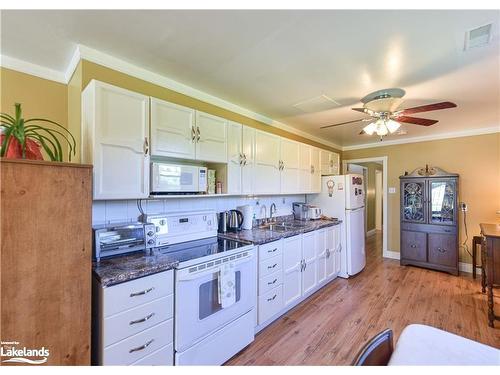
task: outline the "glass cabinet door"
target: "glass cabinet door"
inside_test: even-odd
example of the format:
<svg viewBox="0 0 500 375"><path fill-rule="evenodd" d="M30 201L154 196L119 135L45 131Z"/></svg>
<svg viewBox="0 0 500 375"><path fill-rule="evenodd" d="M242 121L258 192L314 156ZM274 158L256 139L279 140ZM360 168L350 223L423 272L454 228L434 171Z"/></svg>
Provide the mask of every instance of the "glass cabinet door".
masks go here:
<svg viewBox="0 0 500 375"><path fill-rule="evenodd" d="M455 200L456 190L455 181L449 180L434 181L430 180L429 182L430 192L430 223L435 224L448 224L453 225L455 220Z"/></svg>
<svg viewBox="0 0 500 375"><path fill-rule="evenodd" d="M425 185L425 181L409 181L403 183L402 199L403 209L403 220L413 222L425 222L425 208L424 203Z"/></svg>

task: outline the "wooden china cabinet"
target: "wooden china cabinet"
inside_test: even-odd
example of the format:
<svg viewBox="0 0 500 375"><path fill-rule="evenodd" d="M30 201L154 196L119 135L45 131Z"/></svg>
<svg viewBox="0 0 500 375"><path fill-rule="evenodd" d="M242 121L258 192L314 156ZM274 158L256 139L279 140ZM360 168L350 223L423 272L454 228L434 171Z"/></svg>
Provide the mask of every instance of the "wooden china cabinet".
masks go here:
<svg viewBox="0 0 500 375"><path fill-rule="evenodd" d="M458 263L459 258L458 201L458 174L448 173L438 167L427 167L417 169L411 173L400 177L401 207L400 244L401 254L400 265L413 265L447 272L455 275L459 273Z"/></svg>

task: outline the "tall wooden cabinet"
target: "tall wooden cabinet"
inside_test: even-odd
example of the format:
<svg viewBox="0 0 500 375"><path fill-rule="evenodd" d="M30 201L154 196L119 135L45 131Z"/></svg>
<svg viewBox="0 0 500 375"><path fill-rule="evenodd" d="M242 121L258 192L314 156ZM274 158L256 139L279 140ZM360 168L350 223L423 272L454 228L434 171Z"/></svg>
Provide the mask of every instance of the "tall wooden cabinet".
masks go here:
<svg viewBox="0 0 500 375"><path fill-rule="evenodd" d="M430 168L426 167L416 170L410 174L400 177L401 206L400 244L401 254L401 265L414 265L447 272L458 276L459 247L458 214L458 174L448 173L436 167Z"/></svg>
<svg viewBox="0 0 500 375"><path fill-rule="evenodd" d="M1 312L0 341L5 342L18 341L17 349L37 349L46 348L49 352L45 365L90 365L91 256L92 252L91 214L92 208L92 167L86 165L37 161L1 159L1 166L1 291ZM43 360L43 356L29 359Z"/></svg>

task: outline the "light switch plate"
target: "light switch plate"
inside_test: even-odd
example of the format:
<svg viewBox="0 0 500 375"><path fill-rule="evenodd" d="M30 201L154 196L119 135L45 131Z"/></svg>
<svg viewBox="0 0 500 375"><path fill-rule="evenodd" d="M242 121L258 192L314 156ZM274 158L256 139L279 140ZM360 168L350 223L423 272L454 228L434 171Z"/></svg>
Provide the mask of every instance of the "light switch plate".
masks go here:
<svg viewBox="0 0 500 375"><path fill-rule="evenodd" d="M396 192L396 188L394 187L389 187L388 193L389 192L391 194L395 194Z"/></svg>

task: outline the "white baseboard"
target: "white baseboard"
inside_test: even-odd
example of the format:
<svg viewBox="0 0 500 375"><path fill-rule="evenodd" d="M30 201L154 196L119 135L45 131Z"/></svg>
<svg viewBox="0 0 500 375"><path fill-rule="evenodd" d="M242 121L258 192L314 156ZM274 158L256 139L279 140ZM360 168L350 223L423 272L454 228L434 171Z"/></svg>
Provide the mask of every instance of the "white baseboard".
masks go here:
<svg viewBox="0 0 500 375"><path fill-rule="evenodd" d="M459 271L461 272L468 273L472 274L472 265L471 263L459 262ZM399 260L400 258L400 254L399 252L391 251L387 251L383 253L383 258L395 259ZM476 267L476 273L477 275L481 275L481 268L477 266Z"/></svg>
<svg viewBox="0 0 500 375"><path fill-rule="evenodd" d="M472 274L472 264L470 263L459 262L459 271ZM476 266L476 273L477 275L481 275L481 268Z"/></svg>
<svg viewBox="0 0 500 375"><path fill-rule="evenodd" d="M391 251L387 250L389 251L384 252L383 255L384 258L387 258L399 260L400 258L400 252Z"/></svg>

